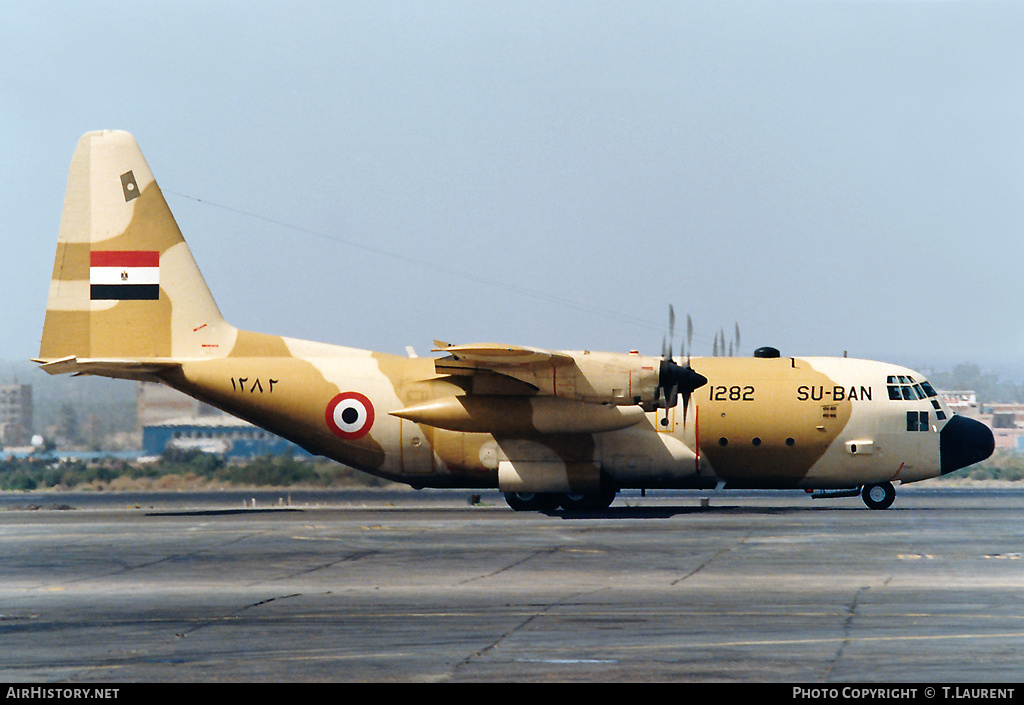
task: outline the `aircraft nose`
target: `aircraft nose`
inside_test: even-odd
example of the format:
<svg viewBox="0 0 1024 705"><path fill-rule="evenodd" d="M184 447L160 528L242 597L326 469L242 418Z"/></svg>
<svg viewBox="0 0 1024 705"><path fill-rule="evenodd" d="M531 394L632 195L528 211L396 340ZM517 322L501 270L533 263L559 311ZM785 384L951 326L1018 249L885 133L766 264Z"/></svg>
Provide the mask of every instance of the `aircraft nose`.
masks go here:
<svg viewBox="0 0 1024 705"><path fill-rule="evenodd" d="M993 453L995 444L993 433L987 426L975 420L954 414L940 432L940 470L943 475L986 459Z"/></svg>

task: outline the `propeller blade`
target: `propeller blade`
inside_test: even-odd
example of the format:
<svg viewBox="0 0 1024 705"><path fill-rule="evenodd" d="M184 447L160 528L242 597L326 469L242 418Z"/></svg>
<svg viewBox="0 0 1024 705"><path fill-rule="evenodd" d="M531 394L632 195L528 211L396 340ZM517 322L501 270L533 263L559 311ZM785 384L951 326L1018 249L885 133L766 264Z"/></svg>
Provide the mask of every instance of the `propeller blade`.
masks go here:
<svg viewBox="0 0 1024 705"><path fill-rule="evenodd" d="M655 389L655 407L659 406L659 399L664 398L666 412L661 424L667 427L669 410L677 406L681 395L683 402L683 422L685 425L688 406L693 391L707 383L707 379L702 375L694 371L690 365L689 352L692 346L693 326L691 317L687 314L687 331L686 356L684 364L676 363L673 356L675 317L674 308L670 303L669 310L669 334L667 339L663 336L662 353L662 360L660 365L658 383Z"/></svg>
<svg viewBox="0 0 1024 705"><path fill-rule="evenodd" d="M689 364L689 353L692 349L693 326L691 318L689 314L687 316L687 364Z"/></svg>
<svg viewBox="0 0 1024 705"><path fill-rule="evenodd" d="M675 407L681 394L684 402L684 424L686 407L688 406L689 398L693 391L707 383L707 378L694 370L689 364L681 365L669 359L665 359L660 363L658 388L664 391L666 403L666 417L662 425L667 425L667 410Z"/></svg>

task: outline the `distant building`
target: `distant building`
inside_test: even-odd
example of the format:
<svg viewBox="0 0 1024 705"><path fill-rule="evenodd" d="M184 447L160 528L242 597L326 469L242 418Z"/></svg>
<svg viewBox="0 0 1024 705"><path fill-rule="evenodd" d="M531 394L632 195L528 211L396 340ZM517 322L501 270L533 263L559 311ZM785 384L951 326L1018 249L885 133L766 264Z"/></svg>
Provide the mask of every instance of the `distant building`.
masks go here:
<svg viewBox="0 0 1024 705"><path fill-rule="evenodd" d="M972 417L987 425L993 432L996 448L1024 452L1024 404L999 404L979 403L975 391L938 391L938 395L948 404L952 411L960 415Z"/></svg>
<svg viewBox="0 0 1024 705"><path fill-rule="evenodd" d="M995 437L996 447L1020 451L1024 451L1024 404L984 404L981 415L977 417L991 428Z"/></svg>
<svg viewBox="0 0 1024 705"><path fill-rule="evenodd" d="M169 447L185 450L194 449L221 455L228 459L253 458L268 455L293 455L309 457L309 453L291 442L237 418L222 414L214 416L205 416L171 419L148 425L143 428L143 454L151 456L162 455Z"/></svg>
<svg viewBox="0 0 1024 705"><path fill-rule="evenodd" d="M195 449L220 455L228 459L253 458L265 455L297 455L309 457L309 453L289 441L161 384L139 382L136 418L142 431L142 453L148 456L162 455L168 448Z"/></svg>
<svg viewBox="0 0 1024 705"><path fill-rule="evenodd" d="M938 391L937 393L953 412L963 416L976 417L979 415L980 411L978 404L976 391L966 390L964 391Z"/></svg>
<svg viewBox="0 0 1024 705"><path fill-rule="evenodd" d="M29 444L33 433L33 402L31 385L23 384L0 385L0 441L5 445L19 446Z"/></svg>
<svg viewBox="0 0 1024 705"><path fill-rule="evenodd" d="M136 412L138 428L142 428L165 421L185 417L202 417L223 414L219 410L162 384L139 382L137 390L137 401Z"/></svg>

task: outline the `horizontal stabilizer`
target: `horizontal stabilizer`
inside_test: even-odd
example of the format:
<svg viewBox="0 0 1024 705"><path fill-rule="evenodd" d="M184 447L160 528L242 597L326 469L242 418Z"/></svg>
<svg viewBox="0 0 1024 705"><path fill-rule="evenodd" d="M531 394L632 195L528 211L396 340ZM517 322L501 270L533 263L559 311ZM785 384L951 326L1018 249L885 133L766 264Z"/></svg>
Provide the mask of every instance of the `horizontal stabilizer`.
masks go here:
<svg viewBox="0 0 1024 705"><path fill-rule="evenodd" d="M73 355L55 360L36 359L32 361L41 365L40 369L52 375L64 374L87 375L95 375L127 379L149 380L154 376L169 369L180 367L180 362L170 361L165 359L139 360L93 359L79 359Z"/></svg>

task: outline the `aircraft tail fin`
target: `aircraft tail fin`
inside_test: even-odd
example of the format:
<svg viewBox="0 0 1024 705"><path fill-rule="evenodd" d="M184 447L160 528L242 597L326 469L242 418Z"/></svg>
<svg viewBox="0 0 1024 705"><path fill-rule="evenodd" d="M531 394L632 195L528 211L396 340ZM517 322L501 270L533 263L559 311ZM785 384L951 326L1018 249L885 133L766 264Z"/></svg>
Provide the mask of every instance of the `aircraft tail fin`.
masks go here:
<svg viewBox="0 0 1024 705"><path fill-rule="evenodd" d="M81 138L72 159L38 360L51 373L76 371L96 374L98 370L123 371L127 377L169 362L226 355L237 331L225 322L132 135L121 131L90 132Z"/></svg>

